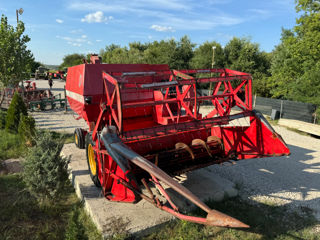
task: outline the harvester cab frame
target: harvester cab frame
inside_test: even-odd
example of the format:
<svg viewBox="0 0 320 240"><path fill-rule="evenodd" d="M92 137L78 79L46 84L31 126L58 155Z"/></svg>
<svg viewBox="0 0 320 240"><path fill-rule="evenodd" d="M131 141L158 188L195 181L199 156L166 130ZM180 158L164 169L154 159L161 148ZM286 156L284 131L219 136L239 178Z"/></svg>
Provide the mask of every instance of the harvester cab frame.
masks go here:
<svg viewBox="0 0 320 240"><path fill-rule="evenodd" d="M209 69L171 70L168 65L148 64L101 64L98 55L93 55L90 64L86 63L69 68L66 83L66 92L71 109L87 122L88 129L75 129L75 142L78 147L85 148L91 177L94 183L101 188L104 196L111 201L134 203L143 199L181 219L212 226L235 227L245 228L249 226L236 219L210 208L191 192L171 177L196 169L232 160L288 155L290 151L281 137L260 113L252 109L252 79L249 74L228 69ZM190 216L181 213L161 184L168 186L208 213L206 218ZM200 95L197 86L204 83L212 83L214 87L211 94L204 96ZM166 199L167 203L161 202L148 186L148 182L154 184ZM206 116L199 112L200 106L209 101L213 107ZM233 120L247 118L250 124L246 126L229 126ZM146 188L149 194L142 193L142 187Z"/></svg>

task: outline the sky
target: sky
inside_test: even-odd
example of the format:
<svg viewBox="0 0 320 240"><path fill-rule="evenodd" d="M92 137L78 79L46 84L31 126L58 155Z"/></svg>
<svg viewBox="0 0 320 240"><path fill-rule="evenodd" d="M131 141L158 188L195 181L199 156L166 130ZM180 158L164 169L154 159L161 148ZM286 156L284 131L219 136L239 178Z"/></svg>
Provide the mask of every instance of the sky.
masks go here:
<svg viewBox="0 0 320 240"><path fill-rule="evenodd" d="M280 41L282 28L293 28L297 15L294 0L163 0L49 0L0 0L0 14L7 16L10 25L16 25L16 9L23 8L24 12L19 17L25 24L26 29L25 33L31 38L28 47L34 55L36 60L46 64L60 65L65 55L75 53L97 53L112 43L125 46L134 41L142 43L169 39L173 38L179 40L183 35L188 35L193 43L199 45L206 41L217 41L223 46L234 37L246 37L259 44L261 50L271 52Z"/></svg>

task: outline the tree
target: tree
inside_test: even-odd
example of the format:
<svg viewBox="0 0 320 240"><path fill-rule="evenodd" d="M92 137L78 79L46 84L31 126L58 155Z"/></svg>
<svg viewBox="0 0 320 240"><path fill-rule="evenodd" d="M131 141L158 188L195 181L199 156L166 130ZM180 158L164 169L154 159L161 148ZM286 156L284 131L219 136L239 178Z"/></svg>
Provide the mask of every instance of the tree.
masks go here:
<svg viewBox="0 0 320 240"><path fill-rule="evenodd" d="M5 124L5 129L10 132L17 133L18 131L18 127L20 122L21 116L20 117L21 114L25 116L27 116L28 115L26 106L25 105L22 98L19 94L18 92L15 92L7 112Z"/></svg>
<svg viewBox="0 0 320 240"><path fill-rule="evenodd" d="M171 58L170 59L168 63L171 68L176 69L188 69L190 66L190 62L194 54L193 50L195 46L191 41L188 36L187 37L186 35L181 38L179 42L176 43L176 47Z"/></svg>
<svg viewBox="0 0 320 240"><path fill-rule="evenodd" d="M73 53L75 54L71 54L64 56L62 64L59 67L59 69L62 69L77 65L78 65L83 63L83 59L86 59L86 56L83 54Z"/></svg>
<svg viewBox="0 0 320 240"><path fill-rule="evenodd" d="M36 134L36 145L29 150L24 163L23 179L30 193L37 198L40 203L51 203L58 199L63 193L69 182L68 179L68 164L70 160L60 155L64 142L62 139L55 140L50 132L47 131Z"/></svg>
<svg viewBox="0 0 320 240"><path fill-rule="evenodd" d="M193 58L191 60L190 64L192 68L200 68L204 69L211 68L212 66L212 59L213 51L212 47L216 47L214 55L214 59L215 65L214 63L214 68L223 68L225 65L225 57L223 49L220 44L214 41L210 42L206 41L206 42L202 44L197 48L195 49Z"/></svg>
<svg viewBox="0 0 320 240"><path fill-rule="evenodd" d="M300 0L296 2L296 10L301 13L300 17L296 20L296 26L290 30L283 30L282 33L281 43L276 48L273 55L271 69L272 76L270 83L272 87L272 96L278 98L282 98L313 103L320 105L320 99L319 95L320 89L320 82L319 80L320 74L320 4L318 0Z"/></svg>
<svg viewBox="0 0 320 240"><path fill-rule="evenodd" d="M31 64L31 70L30 68L31 73L35 73L35 72L38 68L39 67L44 64L41 64L41 63L37 61L33 61Z"/></svg>
<svg viewBox="0 0 320 240"><path fill-rule="evenodd" d="M23 35L25 29L23 21L19 21L16 28L8 24L7 16L6 18L3 14L1 18L0 35L0 82L4 87L11 86L15 86L21 81L28 77L31 71L31 66L34 61L31 51L27 49L27 43L31 40L27 35Z"/></svg>
<svg viewBox="0 0 320 240"><path fill-rule="evenodd" d="M189 68L189 63L193 55L193 49L195 45L190 40L187 36L183 36L178 43L175 39L156 41L149 44L147 49L144 52L144 59L146 63L153 64L169 64L170 68L177 69L182 69Z"/></svg>
<svg viewBox="0 0 320 240"><path fill-rule="evenodd" d="M267 79L270 75L269 71L270 67L270 55L262 51L260 51L258 43L251 43L249 39L245 38L239 38L233 37L227 44L224 49L226 60L226 67L232 69L244 72L250 73L253 78L253 91L259 95L267 97L270 95L270 89L267 83Z"/></svg>

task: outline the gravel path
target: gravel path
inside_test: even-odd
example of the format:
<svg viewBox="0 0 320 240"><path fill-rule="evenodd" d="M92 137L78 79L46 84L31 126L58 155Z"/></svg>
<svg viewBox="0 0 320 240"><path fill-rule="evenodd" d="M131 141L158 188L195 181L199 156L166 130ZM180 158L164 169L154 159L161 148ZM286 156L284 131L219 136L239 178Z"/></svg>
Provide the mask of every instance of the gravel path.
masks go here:
<svg viewBox="0 0 320 240"><path fill-rule="evenodd" d="M69 107L67 112L63 109L59 109L43 111L39 111L31 112L31 115L35 118L37 127L44 129L49 129L53 131L63 132L68 133L73 133L76 128L87 128L86 122L82 119L76 120L77 116ZM53 85L52 91L54 95L61 94L61 97L64 98L64 91L65 81L58 80L54 80ZM49 85L47 80L35 80L38 89L48 89Z"/></svg>
<svg viewBox="0 0 320 240"><path fill-rule="evenodd" d="M300 207L307 207L313 209L316 216L320 221L320 140L312 137L302 135L276 125L275 129L283 138L289 146L292 154L288 157L265 158L240 161L235 165L230 166L226 165L215 165L208 168L212 173L230 180L238 185L240 189L240 195L262 203L271 203L277 205L285 205L297 210ZM86 123L82 120L75 121L74 114L70 109L67 113L63 110L54 110L56 111L36 112L31 113L35 119L38 127L52 130L72 133L76 127L86 128ZM53 87L54 94L63 93L63 87L66 82L55 80ZM48 88L48 83L44 80L36 80L38 88Z"/></svg>

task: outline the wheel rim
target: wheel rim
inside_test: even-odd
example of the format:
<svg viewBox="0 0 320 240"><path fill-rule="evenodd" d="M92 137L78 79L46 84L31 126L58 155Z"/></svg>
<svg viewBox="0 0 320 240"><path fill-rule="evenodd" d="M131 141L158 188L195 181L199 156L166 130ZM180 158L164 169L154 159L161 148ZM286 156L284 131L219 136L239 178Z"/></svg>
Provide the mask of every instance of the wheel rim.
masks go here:
<svg viewBox="0 0 320 240"><path fill-rule="evenodd" d="M75 134L75 143L78 147L78 137L76 133Z"/></svg>
<svg viewBox="0 0 320 240"><path fill-rule="evenodd" d="M96 175L96 167L95 156L93 148L91 144L89 144L88 147L88 157L89 161L90 169L92 175Z"/></svg>

